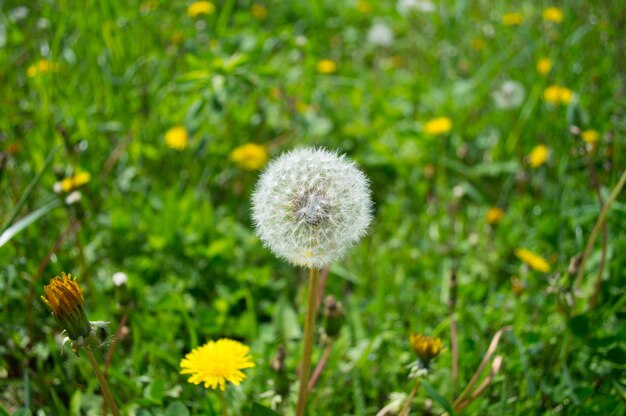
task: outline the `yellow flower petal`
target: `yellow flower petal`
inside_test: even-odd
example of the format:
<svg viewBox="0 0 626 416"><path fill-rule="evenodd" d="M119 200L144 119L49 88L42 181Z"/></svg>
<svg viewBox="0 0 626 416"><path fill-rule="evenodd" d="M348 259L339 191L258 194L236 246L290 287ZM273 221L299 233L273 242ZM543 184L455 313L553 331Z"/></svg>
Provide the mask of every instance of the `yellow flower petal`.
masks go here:
<svg viewBox="0 0 626 416"><path fill-rule="evenodd" d="M188 143L188 132L184 126L177 126L168 130L165 134L165 141L167 146L173 149L178 150L183 150L187 147Z"/></svg>
<svg viewBox="0 0 626 416"><path fill-rule="evenodd" d="M502 209L498 208L491 208L487 211L486 215L486 219L489 224L495 224L497 223L504 217L505 213Z"/></svg>
<svg viewBox="0 0 626 416"><path fill-rule="evenodd" d="M249 143L238 147L231 152L230 159L238 165L241 169L252 171L262 168L268 162L268 153L265 147L253 143Z"/></svg>
<svg viewBox="0 0 626 416"><path fill-rule="evenodd" d="M550 266L546 260L527 249L523 248L515 249L515 255L522 261L530 267L535 270L546 273L550 271Z"/></svg>
<svg viewBox="0 0 626 416"><path fill-rule="evenodd" d="M209 14L214 14L215 8L214 4L208 1L196 1L188 6L187 10L187 14L191 17L196 17L200 15Z"/></svg>
<svg viewBox="0 0 626 416"><path fill-rule="evenodd" d="M331 74L337 71L337 65L334 61L326 59L325 59L320 61L319 61L316 67L318 72L321 74Z"/></svg>
<svg viewBox="0 0 626 416"><path fill-rule="evenodd" d="M543 18L544 20L559 24L563 21L563 12L560 8L556 7L547 7L543 12Z"/></svg>
<svg viewBox="0 0 626 416"><path fill-rule="evenodd" d="M506 26L520 25L524 22L524 18L523 14L515 12L516 13L507 13L502 16L502 24Z"/></svg>
<svg viewBox="0 0 626 416"><path fill-rule="evenodd" d="M225 390L226 383L229 382L235 385L239 385L247 376L240 370L255 367L249 354L250 348L242 343L229 339L223 338L216 341L210 341L200 347L194 349L181 360L180 365L181 369L180 374L190 374L189 383L196 384L203 383L206 388Z"/></svg>
<svg viewBox="0 0 626 416"><path fill-rule="evenodd" d="M528 156L528 161L531 167L536 168L542 165L547 161L549 154L549 149L544 145L539 145L534 148Z"/></svg>
<svg viewBox="0 0 626 416"><path fill-rule="evenodd" d="M439 117L430 120L426 122L424 129L425 132L430 135L439 135L447 133L451 130L452 126L452 121L447 117Z"/></svg>
<svg viewBox="0 0 626 416"><path fill-rule="evenodd" d="M586 130L581 133L581 137L586 143L591 144L595 144L598 140L600 136L598 132L594 130Z"/></svg>
<svg viewBox="0 0 626 416"><path fill-rule="evenodd" d="M537 65L537 70L539 74L544 75L548 74L551 71L552 67L552 61L548 58L542 58L538 60Z"/></svg>

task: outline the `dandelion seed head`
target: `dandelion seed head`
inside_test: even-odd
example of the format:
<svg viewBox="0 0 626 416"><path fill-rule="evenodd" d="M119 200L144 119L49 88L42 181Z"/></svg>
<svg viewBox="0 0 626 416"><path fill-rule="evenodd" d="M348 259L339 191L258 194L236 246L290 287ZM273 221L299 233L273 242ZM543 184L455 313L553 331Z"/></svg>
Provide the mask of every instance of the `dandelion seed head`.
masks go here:
<svg viewBox="0 0 626 416"><path fill-rule="evenodd" d="M324 149L305 148L289 152L272 161L260 178L252 198L252 216L258 235L265 245L278 256L295 265L313 268L320 268L342 257L348 249L364 235L372 217L371 212L372 205L368 180L355 164L344 156Z"/></svg>

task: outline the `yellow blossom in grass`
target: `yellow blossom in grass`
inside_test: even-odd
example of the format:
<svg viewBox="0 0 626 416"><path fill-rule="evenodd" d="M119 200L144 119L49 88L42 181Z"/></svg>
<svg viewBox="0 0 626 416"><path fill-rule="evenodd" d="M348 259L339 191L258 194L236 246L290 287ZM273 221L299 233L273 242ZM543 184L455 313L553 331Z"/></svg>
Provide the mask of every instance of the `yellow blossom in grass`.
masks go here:
<svg viewBox="0 0 626 416"><path fill-rule="evenodd" d="M363 0L359 0L356 5L356 9L361 13L366 14L371 12L372 11L372 7L369 2Z"/></svg>
<svg viewBox="0 0 626 416"><path fill-rule="evenodd" d="M50 72L54 72L58 71L59 66L57 63L50 61L46 59L41 59L35 63L29 66L27 70L27 76L32 78L38 75L43 74Z"/></svg>
<svg viewBox="0 0 626 416"><path fill-rule="evenodd" d="M40 297L51 310L55 318L63 328L71 340L76 340L80 337L88 337L91 332L91 325L86 316L83 292L76 281L76 278L72 279L71 274L69 275L62 273L61 277L57 276L52 278L49 285L44 286L44 290L45 296Z"/></svg>
<svg viewBox="0 0 626 416"><path fill-rule="evenodd" d="M303 114L307 112L309 108L309 105L305 102L301 100L297 100L295 104L295 108L297 112Z"/></svg>
<svg viewBox="0 0 626 416"><path fill-rule="evenodd" d="M563 21L563 12L560 8L556 7L547 7L543 12L543 18L544 20L553 22L559 24Z"/></svg>
<svg viewBox="0 0 626 416"><path fill-rule="evenodd" d="M502 24L506 26L520 25L524 22L524 18L523 14L519 13L507 13L502 16Z"/></svg>
<svg viewBox="0 0 626 416"><path fill-rule="evenodd" d="M214 14L215 8L214 4L208 1L197 1L190 4L187 9L187 14L191 17L196 17L200 15L209 14Z"/></svg>
<svg viewBox="0 0 626 416"><path fill-rule="evenodd" d="M188 141L188 132L184 126L177 126L168 130L165 135L165 141L167 146L173 149L178 150L183 150L187 147Z"/></svg>
<svg viewBox="0 0 626 416"><path fill-rule="evenodd" d="M572 101L574 93L568 88L557 85L551 85L544 90L544 100L547 102L555 105L560 103L563 104L568 104Z"/></svg>
<svg viewBox="0 0 626 416"><path fill-rule="evenodd" d="M419 334L415 333L410 336L410 343L413 349L422 362L427 366L430 360L435 357L441 352L443 348L443 344L439 338L433 338Z"/></svg>
<svg viewBox="0 0 626 416"><path fill-rule="evenodd" d="M484 41L481 39L479 38L475 38L471 40L471 46L474 50L478 51L482 51L485 47L486 45Z"/></svg>
<svg viewBox="0 0 626 416"><path fill-rule="evenodd" d="M528 161L531 167L536 168L542 165L547 161L549 154L549 150L546 145L541 144L534 147L530 154L528 156Z"/></svg>
<svg viewBox="0 0 626 416"><path fill-rule="evenodd" d="M537 67L537 72L542 75L546 75L547 74L551 71L552 67L552 61L548 58L542 58L537 61L536 69Z"/></svg>
<svg viewBox="0 0 626 416"><path fill-rule="evenodd" d="M238 386L247 376L240 370L255 367L249 354L250 348L242 343L229 339L223 338L216 341L210 341L202 346L194 349L181 360L180 365L181 369L180 374L190 374L189 383L196 384L204 383L204 388L218 389L225 390L226 381Z"/></svg>
<svg viewBox="0 0 626 416"><path fill-rule="evenodd" d="M430 120L426 122L424 129L425 132L430 135L439 135L447 133L451 130L452 126L452 121L447 117L439 117Z"/></svg>
<svg viewBox="0 0 626 416"><path fill-rule="evenodd" d="M87 172L82 172L67 178L65 178L56 184L55 185L55 189L60 190L64 192L70 192L83 185L87 183L91 180L91 175Z"/></svg>
<svg viewBox="0 0 626 416"><path fill-rule="evenodd" d="M268 162L268 153L265 147L253 143L249 143L238 147L231 152L230 159L240 167L243 169L251 171L257 170L263 167Z"/></svg>
<svg viewBox="0 0 626 416"><path fill-rule="evenodd" d="M489 209L486 214L486 219L489 224L495 224L497 223L504 217L505 213L502 209L495 207Z"/></svg>
<svg viewBox="0 0 626 416"><path fill-rule="evenodd" d="M337 65L334 61L327 59L325 59L318 62L316 67L317 71L321 74L331 74L337 71Z"/></svg>
<svg viewBox="0 0 626 416"><path fill-rule="evenodd" d="M598 140L600 136L598 132L594 130L586 130L581 133L581 136L582 140L589 144L595 144Z"/></svg>
<svg viewBox="0 0 626 416"><path fill-rule="evenodd" d="M550 271L550 266L546 260L540 256L534 253L527 249L523 248L515 249L515 255L523 262L533 269L542 272L546 273Z"/></svg>
<svg viewBox="0 0 626 416"><path fill-rule="evenodd" d="M267 8L263 5L256 3L251 6L250 11L253 17L254 17L258 20L263 20L267 18L268 14Z"/></svg>

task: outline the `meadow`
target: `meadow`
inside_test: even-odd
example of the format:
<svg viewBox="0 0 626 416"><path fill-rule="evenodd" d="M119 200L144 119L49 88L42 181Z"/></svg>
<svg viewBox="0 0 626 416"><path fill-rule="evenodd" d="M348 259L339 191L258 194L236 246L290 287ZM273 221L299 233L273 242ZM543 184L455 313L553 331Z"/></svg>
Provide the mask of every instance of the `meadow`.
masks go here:
<svg viewBox="0 0 626 416"><path fill-rule="evenodd" d="M102 378L122 415L301 415L296 403L305 394L307 415L626 415L626 173L626 6L619 1L316 0L104 1L33 0L0 2L0 415L114 415ZM282 260L266 242L262 221L275 211L259 203L260 178L274 160L296 149L327 149L364 175L366 185L344 186L336 199L361 189L363 216L345 255L314 265ZM224 391L201 371L208 365L218 373L232 359L243 373L227 378ZM190 353L199 347L216 348L224 337L232 341L215 360L209 355L195 361ZM323 203L317 212L303 214L302 221L317 227L329 208ZM316 316L312 345L306 342L305 320ZM307 345L313 347L310 376L302 369ZM310 393L302 393L299 377L310 380ZM200 371L199 385L183 368ZM320 172L334 166L321 157Z"/></svg>

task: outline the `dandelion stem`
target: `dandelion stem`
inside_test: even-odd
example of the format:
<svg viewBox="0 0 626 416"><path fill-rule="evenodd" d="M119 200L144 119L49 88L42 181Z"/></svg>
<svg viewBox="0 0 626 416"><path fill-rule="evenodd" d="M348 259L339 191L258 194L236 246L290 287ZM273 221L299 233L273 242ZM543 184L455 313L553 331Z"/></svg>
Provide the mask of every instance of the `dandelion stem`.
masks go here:
<svg viewBox="0 0 626 416"><path fill-rule="evenodd" d="M308 384L310 372L313 341L316 313L316 305L318 289L319 270L311 267L308 285L308 297L306 313L304 341L300 375L300 381L296 412L296 416L304 416L308 392Z"/></svg>
<svg viewBox="0 0 626 416"><path fill-rule="evenodd" d="M413 402L414 398L417 393L420 384L418 380L414 386L401 410L399 414L399 416L406 416L409 414L411 403Z"/></svg>
<svg viewBox="0 0 626 416"><path fill-rule="evenodd" d="M104 399L108 404L109 408L114 416L120 416L120 413L110 390L107 382L103 374L100 369L95 357L89 349L84 350L96 376L100 385Z"/></svg>
<svg viewBox="0 0 626 416"><path fill-rule="evenodd" d="M222 411L222 415L224 416L228 416L227 405L225 394L224 390L218 389L219 393Z"/></svg>

